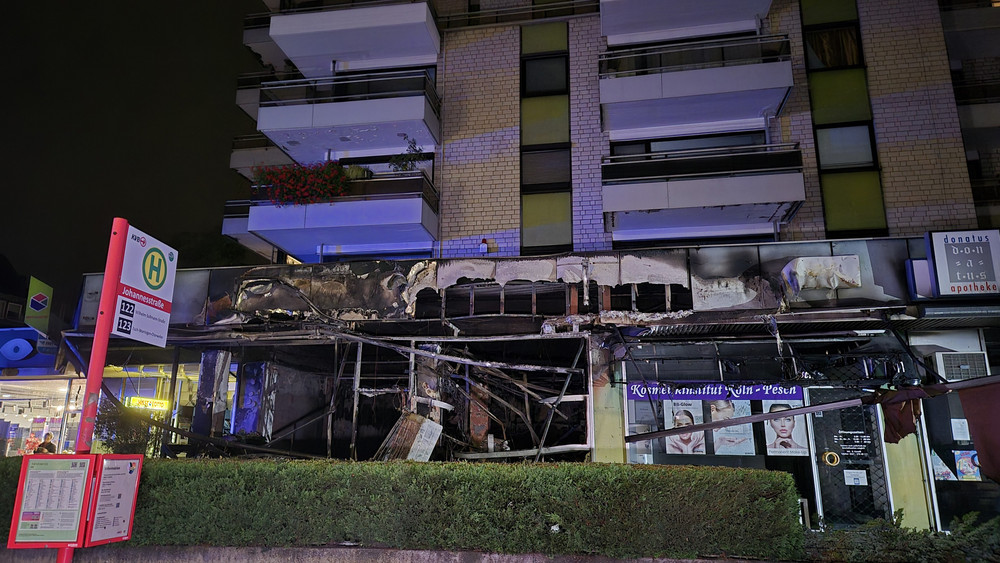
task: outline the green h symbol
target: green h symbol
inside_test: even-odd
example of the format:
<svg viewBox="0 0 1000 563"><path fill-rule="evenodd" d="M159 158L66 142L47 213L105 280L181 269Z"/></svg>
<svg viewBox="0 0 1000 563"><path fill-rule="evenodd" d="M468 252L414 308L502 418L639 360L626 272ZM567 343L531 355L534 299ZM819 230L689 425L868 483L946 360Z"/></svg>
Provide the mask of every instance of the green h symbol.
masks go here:
<svg viewBox="0 0 1000 563"><path fill-rule="evenodd" d="M165 269L165 260L162 252L157 248L152 248L146 254L143 261L143 265L144 269L143 274L144 280L151 289L158 289L164 284L166 272Z"/></svg>

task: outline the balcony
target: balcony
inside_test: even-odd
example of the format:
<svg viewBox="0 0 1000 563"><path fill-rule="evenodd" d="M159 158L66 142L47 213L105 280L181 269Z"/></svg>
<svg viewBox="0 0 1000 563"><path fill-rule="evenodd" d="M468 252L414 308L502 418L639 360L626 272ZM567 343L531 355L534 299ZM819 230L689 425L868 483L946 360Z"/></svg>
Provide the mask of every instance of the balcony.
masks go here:
<svg viewBox="0 0 1000 563"><path fill-rule="evenodd" d="M976 151L982 154L989 154L1000 147L1000 80L966 81L954 82L954 88L964 143L967 151Z"/></svg>
<svg viewBox="0 0 1000 563"><path fill-rule="evenodd" d="M599 0L551 0L547 2L529 2L525 5L488 8L482 7L473 11L462 11L469 6L463 2L457 4L458 10L448 11L443 6L439 6L437 22L441 29L452 29L471 26L523 22L541 19L589 14L598 12L600 4Z"/></svg>
<svg viewBox="0 0 1000 563"><path fill-rule="evenodd" d="M430 75L425 70L410 70L349 75L322 79L310 79L263 83L260 92L261 97L257 128L297 162L313 162L346 157L397 154L407 149L406 135L423 147L436 147L440 138L439 98Z"/></svg>
<svg viewBox="0 0 1000 563"><path fill-rule="evenodd" d="M600 94L604 127L613 140L650 138L766 128L766 117L779 114L793 83L788 38L783 36L765 36L716 41L704 41L606 52L600 58Z"/></svg>
<svg viewBox="0 0 1000 563"><path fill-rule="evenodd" d="M993 229L1000 228L1000 178L991 179L987 178L985 179L972 179L971 184L973 196L975 203L979 228L986 229Z"/></svg>
<svg viewBox="0 0 1000 563"><path fill-rule="evenodd" d="M615 241L707 237L760 235L774 233L777 224L788 222L805 199L801 152L796 144L777 144L690 150L624 156L604 157L602 164L602 199L608 227Z"/></svg>
<svg viewBox="0 0 1000 563"><path fill-rule="evenodd" d="M997 40L997 34L1000 29L1000 10L992 0L938 0L941 11L941 19L950 60L961 61L971 59L986 59L1000 56L1000 44Z"/></svg>
<svg viewBox="0 0 1000 563"><path fill-rule="evenodd" d="M230 160L230 167L248 179L253 180L252 168L263 166L279 166L295 163L286 154L265 136L261 134L236 137L233 142L233 149Z"/></svg>
<svg viewBox="0 0 1000 563"><path fill-rule="evenodd" d="M303 262L321 262L324 255L389 255L430 253L437 238L438 228L438 195L427 176L420 170L413 172L376 174L372 179L350 181L347 194L325 203L278 206L264 199L230 204L222 232L261 254L272 246Z"/></svg>
<svg viewBox="0 0 1000 563"><path fill-rule="evenodd" d="M255 121L258 117L260 97L260 87L262 83L284 80L292 80L305 78L298 72L285 72L265 71L263 72L241 74L237 79L236 104Z"/></svg>
<svg viewBox="0 0 1000 563"><path fill-rule="evenodd" d="M270 38L284 54L306 77L316 78L330 75L334 71L347 71L378 68L435 65L440 47L440 39L435 22L435 17L428 2L382 0L363 2L341 2L287 11L271 16L268 30Z"/></svg>
<svg viewBox="0 0 1000 563"><path fill-rule="evenodd" d="M609 46L657 42L697 37L714 36L738 33L756 33L759 20L767 16L772 0L679 0L652 2L645 0L600 0L602 34L607 36Z"/></svg>

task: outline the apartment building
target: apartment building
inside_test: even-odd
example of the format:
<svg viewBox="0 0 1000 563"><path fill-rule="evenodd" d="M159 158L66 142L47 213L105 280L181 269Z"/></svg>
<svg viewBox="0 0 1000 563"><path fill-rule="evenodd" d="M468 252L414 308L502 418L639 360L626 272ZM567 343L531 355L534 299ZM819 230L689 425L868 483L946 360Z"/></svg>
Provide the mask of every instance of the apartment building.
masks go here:
<svg viewBox="0 0 1000 563"><path fill-rule="evenodd" d="M242 78L236 99L260 134L235 141L231 165L254 183L251 199L229 205L223 232L273 261L269 267L178 271L167 352L116 343L109 352L121 397L161 398L171 423L205 436L254 436L267 447L330 457L364 459L561 460L752 467L790 472L796 479L808 525L845 526L904 509L907 526L947 529L953 517L973 509L995 516L1000 490L985 459L997 448L981 429L995 423L977 404L998 393L991 365L1000 353L1000 251L996 199L1000 9L990 3L881 0L537 0L337 1L265 2L247 24L243 41L261 60L261 73ZM95 321L100 276L87 277L73 346L86 350L88 329ZM899 412L923 411L911 432L900 428ZM926 388L923 400L884 393Z"/></svg>

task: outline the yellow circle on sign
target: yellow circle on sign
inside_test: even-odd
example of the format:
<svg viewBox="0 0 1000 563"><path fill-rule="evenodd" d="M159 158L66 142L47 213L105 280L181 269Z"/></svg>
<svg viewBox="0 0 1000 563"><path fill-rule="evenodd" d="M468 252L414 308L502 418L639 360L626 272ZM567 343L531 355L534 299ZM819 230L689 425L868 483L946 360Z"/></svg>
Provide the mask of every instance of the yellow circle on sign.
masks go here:
<svg viewBox="0 0 1000 563"><path fill-rule="evenodd" d="M167 263L163 253L159 249L154 247L147 251L144 257L142 265L142 273L143 279L149 288L155 290L163 286L166 280L167 274Z"/></svg>

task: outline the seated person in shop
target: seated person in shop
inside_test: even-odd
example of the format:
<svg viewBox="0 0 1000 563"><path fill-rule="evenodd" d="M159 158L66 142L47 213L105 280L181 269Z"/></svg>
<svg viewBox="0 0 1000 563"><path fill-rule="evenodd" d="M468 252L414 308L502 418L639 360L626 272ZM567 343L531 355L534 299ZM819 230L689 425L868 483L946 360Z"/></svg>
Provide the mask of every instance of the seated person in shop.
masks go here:
<svg viewBox="0 0 1000 563"><path fill-rule="evenodd" d="M34 451L37 454L53 454L57 453L57 449L56 445L52 442L53 434L51 433L45 433L43 441L37 445Z"/></svg>

